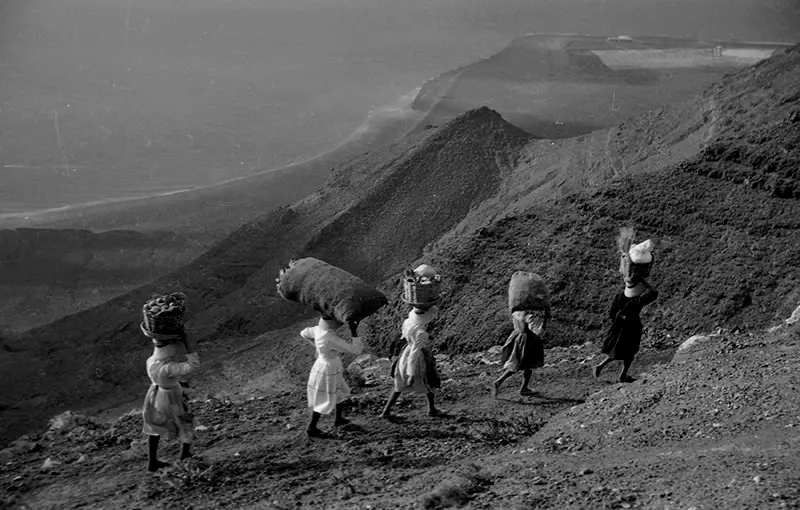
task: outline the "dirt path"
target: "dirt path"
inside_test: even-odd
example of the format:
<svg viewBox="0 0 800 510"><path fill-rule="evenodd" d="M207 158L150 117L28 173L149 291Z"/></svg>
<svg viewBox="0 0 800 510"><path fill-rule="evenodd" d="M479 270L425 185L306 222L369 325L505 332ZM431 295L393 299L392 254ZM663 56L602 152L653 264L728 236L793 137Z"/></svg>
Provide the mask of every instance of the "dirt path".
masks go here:
<svg viewBox="0 0 800 510"><path fill-rule="evenodd" d="M496 401L489 394L488 385L499 372L496 350L456 357L439 356L444 386L436 397L447 418L427 417L424 396L404 396L398 403L394 422L378 418L391 384L378 361L367 367L364 385L355 389L348 414L352 424L334 430L329 416L320 424L330 437L310 440L303 434L306 422L304 370L311 357L296 345L286 344L281 359L295 359L282 386L207 396L204 388L195 389L194 407L199 425L196 458L153 475L144 472L146 456L138 413L132 412L109 425L80 418L35 440L34 450L11 458L0 468L0 484L7 492L5 503L11 508L375 508L578 508L800 508L799 481L800 411L794 399L786 398L800 383L790 369L800 362L800 340L787 334L763 338L739 334L713 338L714 344L678 364L670 363L672 351L644 350L633 367L640 380L631 385L616 384L614 369L595 381L589 370L597 351L593 345L548 349L545 367L534 373L534 397L518 396L519 375L509 380ZM164 460L177 457L177 444L167 444L163 451ZM260 354L258 346L241 350L252 360ZM49 458L63 463L45 471L40 467ZM782 391L770 393L763 381L781 386ZM236 370L236 359L229 359L228 371ZM750 370L765 364L770 369Z"/></svg>

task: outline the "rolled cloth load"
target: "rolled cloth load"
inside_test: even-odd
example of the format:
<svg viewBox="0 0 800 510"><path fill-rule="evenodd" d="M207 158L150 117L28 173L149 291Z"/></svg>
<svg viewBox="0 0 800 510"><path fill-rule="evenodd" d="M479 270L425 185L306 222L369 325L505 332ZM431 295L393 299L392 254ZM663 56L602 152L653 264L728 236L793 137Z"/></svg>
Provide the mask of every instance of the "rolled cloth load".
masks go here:
<svg viewBox="0 0 800 510"><path fill-rule="evenodd" d="M276 280L278 293L285 299L310 306L326 317L334 318L345 323L352 320L359 321L374 313L389 302L385 295L353 274L315 258L309 257L290 262L288 268L281 270Z"/></svg>
<svg viewBox="0 0 800 510"><path fill-rule="evenodd" d="M151 333L155 335L165 335L169 336L178 334L182 331L187 299L185 294L181 292L178 292L167 295L160 295L156 294L142 306L143 321L141 327L142 331Z"/></svg>
<svg viewBox="0 0 800 510"><path fill-rule="evenodd" d="M511 313L519 311L532 310L544 310L549 312L551 306L549 290L543 279L535 273L522 271L517 271L512 276L509 285L509 308Z"/></svg>

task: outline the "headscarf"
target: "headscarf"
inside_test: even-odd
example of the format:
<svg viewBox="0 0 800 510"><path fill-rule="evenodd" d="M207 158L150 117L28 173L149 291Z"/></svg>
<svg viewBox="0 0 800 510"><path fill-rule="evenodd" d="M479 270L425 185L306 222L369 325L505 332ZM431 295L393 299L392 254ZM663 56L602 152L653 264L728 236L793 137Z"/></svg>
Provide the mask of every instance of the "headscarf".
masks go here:
<svg viewBox="0 0 800 510"><path fill-rule="evenodd" d="M158 348L164 347L172 343L178 342L182 335L181 333L171 334L168 335L155 333L148 330L143 321L140 325L140 329L145 336L151 339L155 347Z"/></svg>
<svg viewBox="0 0 800 510"><path fill-rule="evenodd" d="M341 322L335 319L329 319L322 317L318 323L318 327L323 330L333 331L337 329L342 326Z"/></svg>

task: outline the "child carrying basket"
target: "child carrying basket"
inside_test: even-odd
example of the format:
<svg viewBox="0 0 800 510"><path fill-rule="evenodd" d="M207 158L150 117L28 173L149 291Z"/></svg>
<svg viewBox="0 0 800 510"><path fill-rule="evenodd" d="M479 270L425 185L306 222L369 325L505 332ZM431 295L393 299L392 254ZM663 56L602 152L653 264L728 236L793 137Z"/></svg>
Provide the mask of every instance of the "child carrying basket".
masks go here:
<svg viewBox="0 0 800 510"><path fill-rule="evenodd" d="M194 416L190 411L180 381L196 369L200 364L195 343L187 338L183 324L186 302L186 296L180 292L168 295L156 295L142 307L143 321L140 326L142 333L153 341L154 351L146 363L147 371L151 384L145 397L142 410L143 422L143 433L148 435L149 457L147 469L152 472L168 465L157 458L160 437L178 438L182 445L180 460L192 457L191 446L194 436ZM186 361L181 361L184 351L186 355Z"/></svg>

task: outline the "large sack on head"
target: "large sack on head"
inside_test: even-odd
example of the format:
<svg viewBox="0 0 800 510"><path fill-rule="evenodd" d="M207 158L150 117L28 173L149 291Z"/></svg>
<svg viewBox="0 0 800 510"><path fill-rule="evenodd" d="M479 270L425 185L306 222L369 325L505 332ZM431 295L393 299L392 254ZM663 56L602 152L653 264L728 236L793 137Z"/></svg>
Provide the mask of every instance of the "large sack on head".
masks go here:
<svg viewBox="0 0 800 510"><path fill-rule="evenodd" d="M509 306L510 312L529 310L550 310L551 306L549 290L543 279L538 275L534 273L521 271L517 271L512 276L509 285Z"/></svg>
<svg viewBox="0 0 800 510"><path fill-rule="evenodd" d="M285 299L310 306L323 315L344 322L354 320L359 321L372 314L389 302L385 295L356 276L344 270L318 259L309 257L290 262L289 267L280 271L279 278L276 280L279 294Z"/></svg>

